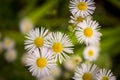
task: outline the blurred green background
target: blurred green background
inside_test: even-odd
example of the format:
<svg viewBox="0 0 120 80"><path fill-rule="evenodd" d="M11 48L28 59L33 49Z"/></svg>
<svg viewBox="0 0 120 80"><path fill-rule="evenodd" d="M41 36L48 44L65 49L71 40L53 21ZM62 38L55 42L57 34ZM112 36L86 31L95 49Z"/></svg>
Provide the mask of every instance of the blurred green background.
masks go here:
<svg viewBox="0 0 120 80"><path fill-rule="evenodd" d="M20 33L19 26L20 20L26 16L32 20L35 26L35 27L39 27L43 26L51 30L52 31L60 31L69 34L72 40L75 45L75 49L74 50L75 54L81 55L82 57L83 48L84 50L85 45L79 44L74 36L74 33L71 33L68 27L69 25L68 21L69 21L70 18L69 5L70 0L0 0L0 31L2 35L1 42L3 37L4 38L6 36L10 37L15 40L16 44L16 48L18 56L17 60L13 63L7 63L4 58L4 50L2 54L0 54L0 80L35 80L35 78L31 76L31 72L30 74L28 70L21 62L21 56L25 53L24 46L24 39L25 41L24 35ZM120 80L120 0L95 0L96 4L96 9L94 14L93 15L93 19L98 21L100 23L101 27L100 33L101 31L103 35L101 41L101 50L100 55L97 61L95 62L99 67L104 68L112 69L113 73L116 75L117 79L118 80Z"/></svg>

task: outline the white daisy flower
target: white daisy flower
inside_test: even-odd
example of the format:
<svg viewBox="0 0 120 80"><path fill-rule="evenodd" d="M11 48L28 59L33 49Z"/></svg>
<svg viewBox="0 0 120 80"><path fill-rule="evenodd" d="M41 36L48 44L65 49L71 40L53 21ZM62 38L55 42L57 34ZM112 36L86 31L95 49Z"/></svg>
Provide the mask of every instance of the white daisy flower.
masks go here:
<svg viewBox="0 0 120 80"><path fill-rule="evenodd" d="M83 63L83 65L82 63L80 67L77 67L76 71L75 69L75 74L73 78L75 80L94 80L98 70L98 68L95 64L93 65L91 64L87 64Z"/></svg>
<svg viewBox="0 0 120 80"><path fill-rule="evenodd" d="M70 7L69 7L72 14L78 16L85 16L83 17L88 16L92 14L93 14L96 7L95 6L95 2L92 0L71 0L70 3Z"/></svg>
<svg viewBox="0 0 120 80"><path fill-rule="evenodd" d="M83 22L78 24L78 28L77 26L76 29L74 30L76 30L75 34L77 37L79 42L82 43L84 42L87 46L89 44L94 45L99 44L100 37L103 35L99 32L99 27L100 27L98 23L98 22L90 20L84 20Z"/></svg>
<svg viewBox="0 0 120 80"><path fill-rule="evenodd" d="M75 62L71 59L66 61L65 60L64 67L65 69L69 71L74 71L75 70L77 66Z"/></svg>
<svg viewBox="0 0 120 80"><path fill-rule="evenodd" d="M15 61L17 57L17 53L16 50L10 49L12 50L7 50L7 51L4 56L6 61L9 62L14 62Z"/></svg>
<svg viewBox="0 0 120 80"><path fill-rule="evenodd" d="M60 32L54 32L49 34L47 39L46 42L46 46L52 49L53 52L56 57L56 61L57 60L61 63L66 60L70 58L69 57L66 53L70 54L73 53L73 48L72 47L73 45L71 41L68 36L69 35L64 34Z"/></svg>
<svg viewBox="0 0 120 80"><path fill-rule="evenodd" d="M44 46L45 40L48 33L48 29L47 31L46 29L42 27L39 31L39 28L37 28L33 30L32 30L27 34L26 38L27 40L25 42L25 49L29 52L31 52L35 50L36 49L38 49Z"/></svg>
<svg viewBox="0 0 120 80"><path fill-rule="evenodd" d="M78 65L79 65L82 60L80 56L75 55L73 56L69 59L70 60L65 61L64 66L66 70L70 71L74 71Z"/></svg>
<svg viewBox="0 0 120 80"><path fill-rule="evenodd" d="M61 75L61 71L60 67L57 66L57 67L52 70L51 75L56 78L60 76Z"/></svg>
<svg viewBox="0 0 120 80"><path fill-rule="evenodd" d="M20 29L21 33L26 34L31 31L34 27L32 21L30 19L26 18L25 18L21 20L20 25Z"/></svg>
<svg viewBox="0 0 120 80"><path fill-rule="evenodd" d="M97 75L97 80L116 80L116 78L111 71L112 70L103 69L99 70L99 73Z"/></svg>
<svg viewBox="0 0 120 80"><path fill-rule="evenodd" d="M84 58L89 61L94 61L98 58L99 54L99 47L95 46L87 46L84 51L83 54Z"/></svg>
<svg viewBox="0 0 120 80"><path fill-rule="evenodd" d="M6 37L3 42L3 44L4 48L8 50L9 49L13 49L15 45L15 41L12 39L8 37Z"/></svg>
<svg viewBox="0 0 120 80"><path fill-rule="evenodd" d="M80 64L78 63L82 62L82 58L80 56L76 55L75 55L70 58L77 64Z"/></svg>
<svg viewBox="0 0 120 80"><path fill-rule="evenodd" d="M71 20L68 22L76 25L79 23L84 21L82 20L91 20L92 18L92 16L83 17L81 16L70 16Z"/></svg>
<svg viewBox="0 0 120 80"><path fill-rule="evenodd" d="M26 60L26 65L29 66L29 70L32 74L32 75L37 77L38 78L44 78L45 76L49 76L51 74L51 70L52 70L56 67L56 63L55 59L53 55L51 55L52 53L53 52L49 49L45 47L43 48L39 49L41 50L37 49L32 52L34 53L28 54L28 56Z"/></svg>

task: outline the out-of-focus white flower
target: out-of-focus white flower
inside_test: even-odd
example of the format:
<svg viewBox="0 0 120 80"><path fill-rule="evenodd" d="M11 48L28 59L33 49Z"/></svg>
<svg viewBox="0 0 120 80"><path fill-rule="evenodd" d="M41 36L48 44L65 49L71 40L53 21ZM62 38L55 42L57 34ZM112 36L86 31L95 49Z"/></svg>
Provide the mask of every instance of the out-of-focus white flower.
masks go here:
<svg viewBox="0 0 120 80"><path fill-rule="evenodd" d="M39 49L41 50L37 49L32 52L34 53L28 54L28 56L26 60L26 65L29 66L29 70L32 74L34 76L38 78L43 78L50 75L51 74L51 70L55 69L56 65L56 62L54 56L52 55L52 51L49 49L45 47L43 48Z"/></svg>
<svg viewBox="0 0 120 80"><path fill-rule="evenodd" d="M26 37L25 44L25 48L28 52L29 53L30 53L36 49L40 49L40 48L44 47L45 42L48 32L48 30L42 27L41 27L40 31L39 28L34 29L29 32Z"/></svg>
<svg viewBox="0 0 120 80"><path fill-rule="evenodd" d="M21 20L20 25L20 29L21 33L26 34L31 31L34 27L32 21L30 19L26 18L25 18Z"/></svg>
<svg viewBox="0 0 120 80"><path fill-rule="evenodd" d="M92 16L88 16L84 17L80 16L70 16L71 20L68 22L76 25L79 23L84 21L85 20L91 20L92 18Z"/></svg>
<svg viewBox="0 0 120 80"><path fill-rule="evenodd" d="M94 61L98 58L99 54L99 47L95 46L87 46L84 51L83 54L85 59L89 61Z"/></svg>
<svg viewBox="0 0 120 80"><path fill-rule="evenodd" d="M78 16L88 16L94 13L94 11L96 7L95 6L95 2L92 0L71 0L70 2L70 6L69 7L72 14Z"/></svg>
<svg viewBox="0 0 120 80"><path fill-rule="evenodd" d="M111 71L112 70L102 69L98 71L100 72L97 74L97 79L95 80L116 80L116 78Z"/></svg>
<svg viewBox="0 0 120 80"><path fill-rule="evenodd" d="M60 67L57 66L57 67L53 69L51 75L52 73L52 76L56 78L60 76L61 75L61 71Z"/></svg>
<svg viewBox="0 0 120 80"><path fill-rule="evenodd" d="M73 56L69 59L70 60L65 61L64 65L65 69L70 71L74 71L78 65L79 65L82 60L80 56L76 55L75 55Z"/></svg>
<svg viewBox="0 0 120 80"><path fill-rule="evenodd" d="M82 63L80 67L77 67L76 71L75 69L75 74L73 78L75 80L96 80L96 76L98 69L98 67L94 64L95 65L89 64L87 64L83 63L83 65Z"/></svg>
<svg viewBox="0 0 120 80"><path fill-rule="evenodd" d="M9 62L14 62L15 61L17 57L17 53L16 50L12 49L11 50L7 50L7 51L4 56L6 61Z"/></svg>
<svg viewBox="0 0 120 80"><path fill-rule="evenodd" d="M44 45L50 48L51 48L56 58L56 62L57 60L61 63L66 60L70 58L69 57L67 54L72 54L73 52L73 47L72 49L73 45L72 42L69 38L69 36L60 32L53 32L49 34L46 40L46 45Z"/></svg>
<svg viewBox="0 0 120 80"><path fill-rule="evenodd" d="M3 42L3 44L4 48L8 50L9 49L13 49L15 45L15 41L12 39L8 37L6 37Z"/></svg>
<svg viewBox="0 0 120 80"><path fill-rule="evenodd" d="M79 26L77 27L76 28L75 34L77 37L79 42L82 43L84 42L86 45L94 45L99 44L100 37L103 35L99 32L99 27L100 27L98 22L91 20L85 20L77 25Z"/></svg>
<svg viewBox="0 0 120 80"><path fill-rule="evenodd" d="M66 61L65 61L64 65L65 69L70 71L74 71L76 67L76 63L72 60L71 59Z"/></svg>
<svg viewBox="0 0 120 80"><path fill-rule="evenodd" d="M80 56L76 55L72 56L71 58L77 65L81 63L79 62L82 62L82 58Z"/></svg>

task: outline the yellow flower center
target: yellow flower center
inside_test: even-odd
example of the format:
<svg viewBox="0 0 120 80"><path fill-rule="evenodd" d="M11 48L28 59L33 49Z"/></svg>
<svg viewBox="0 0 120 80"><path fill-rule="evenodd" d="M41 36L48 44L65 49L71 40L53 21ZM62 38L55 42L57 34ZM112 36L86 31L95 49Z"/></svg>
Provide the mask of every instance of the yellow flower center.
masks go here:
<svg viewBox="0 0 120 80"><path fill-rule="evenodd" d="M89 56L93 56L94 55L94 51L93 50L89 50L88 54Z"/></svg>
<svg viewBox="0 0 120 80"><path fill-rule="evenodd" d="M63 50L63 45L59 42L57 42L53 44L53 50L58 53L61 53Z"/></svg>
<svg viewBox="0 0 120 80"><path fill-rule="evenodd" d="M110 80L109 77L105 76L101 79L104 80Z"/></svg>
<svg viewBox="0 0 120 80"><path fill-rule="evenodd" d="M34 40L34 44L38 47L42 47L44 43L44 38L40 37L39 37Z"/></svg>
<svg viewBox="0 0 120 80"><path fill-rule="evenodd" d="M87 10L88 6L86 2L79 2L78 5L78 9L81 10Z"/></svg>
<svg viewBox="0 0 120 80"><path fill-rule="evenodd" d="M12 41L11 40L7 40L6 43L7 45L11 45L12 43Z"/></svg>
<svg viewBox="0 0 120 80"><path fill-rule="evenodd" d="M38 58L36 63L38 67L43 68L47 66L47 59L45 58Z"/></svg>
<svg viewBox="0 0 120 80"><path fill-rule="evenodd" d="M78 23L83 21L84 20L86 19L84 18L80 16L80 17L77 18L76 21Z"/></svg>
<svg viewBox="0 0 120 80"><path fill-rule="evenodd" d="M84 80L93 80L92 74L88 72L84 74L82 78Z"/></svg>
<svg viewBox="0 0 120 80"><path fill-rule="evenodd" d="M88 27L84 30L84 35L87 37L91 37L93 35L93 31L92 28Z"/></svg>

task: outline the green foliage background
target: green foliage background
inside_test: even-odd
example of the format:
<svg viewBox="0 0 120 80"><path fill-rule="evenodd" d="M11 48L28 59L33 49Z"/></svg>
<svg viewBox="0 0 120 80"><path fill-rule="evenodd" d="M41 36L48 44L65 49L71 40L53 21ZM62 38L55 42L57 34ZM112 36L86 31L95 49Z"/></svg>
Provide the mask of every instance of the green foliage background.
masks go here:
<svg viewBox="0 0 120 80"><path fill-rule="evenodd" d="M0 80L34 80L36 79L30 75L32 74L28 71L27 67L23 66L21 62L21 55L25 53L24 46L24 39L25 41L24 35L21 34L19 30L19 21L23 18L27 16L28 17L31 19L36 27L40 27L43 26L51 30L52 31L60 31L66 33L70 35L70 37L75 45L75 49L74 50L75 54L81 55L82 57L83 48L84 50L85 45L79 44L74 36L74 34L70 32L69 28L67 27L69 26L68 22L70 18L68 17L71 15L68 8L70 0L0 0L0 31L2 34L2 38L4 38L6 36L13 38L16 42L16 48L18 53L18 57L16 61L13 63L7 63L4 59L4 51L0 56ZM103 67L107 68L112 69L113 73L117 76L117 80L119 80L120 78L120 32L120 0L95 0L96 4L96 9L94 14L93 15L93 19L98 21L100 23L101 27L101 31L103 35L101 41L101 50L100 55L98 59L95 63L100 67L103 68Z"/></svg>

